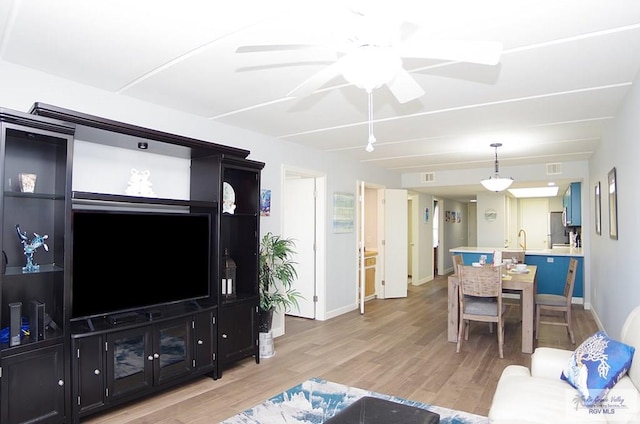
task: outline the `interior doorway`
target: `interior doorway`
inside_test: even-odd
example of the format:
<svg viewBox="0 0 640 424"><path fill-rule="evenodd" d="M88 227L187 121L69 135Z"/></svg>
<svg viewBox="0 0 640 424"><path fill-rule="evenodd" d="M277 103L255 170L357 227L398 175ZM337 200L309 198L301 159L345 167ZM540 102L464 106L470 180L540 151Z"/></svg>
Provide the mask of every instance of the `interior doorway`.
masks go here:
<svg viewBox="0 0 640 424"><path fill-rule="evenodd" d="M407 215L407 224L408 222L407 235L408 239L407 250L408 255L407 256L408 262L407 260L408 277L411 282L413 274L413 265L414 243L413 236L414 238L414 231L413 200L412 196L408 196Z"/></svg>
<svg viewBox="0 0 640 424"><path fill-rule="evenodd" d="M439 245L440 235L439 204L437 199L434 199L433 204L433 269L433 273L434 277L438 275L439 251L438 249Z"/></svg>
<svg viewBox="0 0 640 424"><path fill-rule="evenodd" d="M311 319L325 319L325 299L320 294L325 292L325 282L324 271L325 267L324 244L326 205L325 199L326 187L326 175L312 171L284 167L283 191L282 237L294 239L296 245L297 279L295 283L297 290L301 293L303 298L299 300L299 310L287 314ZM284 334L284 323L282 323L282 334Z"/></svg>
<svg viewBox="0 0 640 424"><path fill-rule="evenodd" d="M374 297L380 299L403 297L407 297L408 273L408 260L407 256L408 234L408 194L406 190L388 189L380 186L359 181L357 188L358 197L357 206L357 221L358 277L356 287L356 297L360 311L364 315L366 295L361 297L360 293L366 293L366 269L360 264L366 264L365 252L371 261L371 253L375 251L375 290Z"/></svg>

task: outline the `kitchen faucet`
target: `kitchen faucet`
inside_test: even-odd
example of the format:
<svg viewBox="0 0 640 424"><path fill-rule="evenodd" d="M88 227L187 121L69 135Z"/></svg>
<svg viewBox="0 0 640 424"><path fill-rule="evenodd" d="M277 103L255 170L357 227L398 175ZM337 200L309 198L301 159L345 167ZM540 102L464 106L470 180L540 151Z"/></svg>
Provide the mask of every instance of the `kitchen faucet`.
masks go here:
<svg viewBox="0 0 640 424"><path fill-rule="evenodd" d="M524 243L520 243L520 247L524 248L523 249L523 252L526 252L526 247L527 243L526 238L526 232L524 229L520 229L518 234L518 238L520 238L521 234L523 237Z"/></svg>

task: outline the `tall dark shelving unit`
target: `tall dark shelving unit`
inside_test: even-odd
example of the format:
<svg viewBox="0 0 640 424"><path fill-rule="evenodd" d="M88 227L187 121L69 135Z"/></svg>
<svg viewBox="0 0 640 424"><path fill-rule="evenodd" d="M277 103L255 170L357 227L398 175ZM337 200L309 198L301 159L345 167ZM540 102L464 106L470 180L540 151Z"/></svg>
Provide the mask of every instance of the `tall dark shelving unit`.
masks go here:
<svg viewBox="0 0 640 424"><path fill-rule="evenodd" d="M32 299L45 304L48 326L41 338L23 337L19 344L2 341L0 345L0 423L5 424L22 422L49 423L79 422L82 418L204 375L220 379L223 369L237 361L253 356L259 364L258 332L257 328L260 177L264 163L247 159L249 151L136 126L41 103L35 103L28 114L0 108L0 169L4 188L0 196L1 229L0 244L8 259L6 272L0 276L0 325L10 327L9 303L21 303L24 316L29 310ZM134 311L135 319L116 324L111 316L72 317L73 295L73 210L88 208L102 210L134 209L139 212L161 209L211 215L209 298L160 305ZM151 153L189 160L189 200L165 199L71 190L75 139L108 147L137 150L142 142ZM39 248L33 258L41 269L24 274L25 257L15 227L17 223L31 238L34 232L47 236L48 251ZM229 253L237 265L234 297L224 296L220 286L224 251ZM231 214L223 211L223 182L230 184L235 192L235 208ZM32 193L19 190L18 177L20 173L37 174L36 190ZM126 356L129 362L121 363L120 356Z"/></svg>
<svg viewBox="0 0 640 424"><path fill-rule="evenodd" d="M258 289L260 201L260 177L264 164L260 162L241 160L223 156L221 160L219 183L219 188L223 194L221 197L219 251L223 254L226 250L237 265L236 292L233 296L226 296L220 293L219 351L220 355L219 373L228 366L245 357L254 356L257 364L259 362L258 321L259 294ZM224 209L224 186L225 182L232 188L235 202L232 208ZM224 268L223 258L221 254L220 270Z"/></svg>
<svg viewBox="0 0 640 424"><path fill-rule="evenodd" d="M0 244L7 259L5 272L0 275L0 325L3 335L0 345L0 423L32 422L55 423L65 422L69 412L65 405L70 395L68 362L69 306L69 242L66 236L69 226L71 203L71 166L74 126L60 121L38 117L6 109L0 109L0 172L3 188L0 194L0 208L2 227L0 234ZM30 242L35 238L34 232L47 237L44 241L48 248L38 247L33 255L33 262L40 268L25 271L26 257L16 229L17 224ZM19 175L23 173L35 174L37 178L33 191L20 185ZM10 328L23 327L25 333L16 335ZM32 308L38 309L39 321ZM16 312L15 317L11 313L12 304Z"/></svg>

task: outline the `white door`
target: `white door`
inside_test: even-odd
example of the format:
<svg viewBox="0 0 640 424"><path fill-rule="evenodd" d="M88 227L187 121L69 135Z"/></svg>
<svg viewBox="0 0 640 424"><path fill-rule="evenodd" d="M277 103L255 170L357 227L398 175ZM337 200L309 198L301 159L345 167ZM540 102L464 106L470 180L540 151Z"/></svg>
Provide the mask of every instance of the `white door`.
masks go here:
<svg viewBox="0 0 640 424"><path fill-rule="evenodd" d="M407 218L408 232L408 242L407 246L408 258L408 262L407 267L409 276L413 276L413 250L414 246L413 237L413 199L409 198L408 201L408 208L407 210L408 214Z"/></svg>
<svg viewBox="0 0 640 424"><path fill-rule="evenodd" d="M548 221L549 203L547 198L533 198L529 199L520 199L520 203L519 207L520 213L520 228L525 230L526 234L526 239L527 249L542 249L551 248L548 244ZM518 245L524 242L521 237L518 241Z"/></svg>
<svg viewBox="0 0 640 424"><path fill-rule="evenodd" d="M407 190L393 189L382 190L384 223L383 240L382 246L384 251L384 262L381 286L381 298L395 298L407 296L408 274L407 264L408 230L407 213L408 197Z"/></svg>
<svg viewBox="0 0 640 424"><path fill-rule="evenodd" d="M316 267L315 244L316 219L315 214L316 207L315 202L315 178L309 177L287 178L285 182L286 186L285 207L284 206L285 216L283 222L283 235L294 240L295 244L296 255L294 259L297 264L296 269L298 277L293 286L300 292L303 298L299 300L299 310L292 310L286 314L290 315L314 319L316 318L315 302L316 290L316 282L315 273Z"/></svg>
<svg viewBox="0 0 640 424"><path fill-rule="evenodd" d="M365 295L364 297L366 282L365 267L361 265L365 263L364 255L365 253L364 249L365 247L365 219L366 215L365 200L365 195L366 191L364 182L360 182L358 185L358 231L358 253L359 273L358 279L359 285L357 292L358 293L357 297L361 314L364 314L365 310Z"/></svg>

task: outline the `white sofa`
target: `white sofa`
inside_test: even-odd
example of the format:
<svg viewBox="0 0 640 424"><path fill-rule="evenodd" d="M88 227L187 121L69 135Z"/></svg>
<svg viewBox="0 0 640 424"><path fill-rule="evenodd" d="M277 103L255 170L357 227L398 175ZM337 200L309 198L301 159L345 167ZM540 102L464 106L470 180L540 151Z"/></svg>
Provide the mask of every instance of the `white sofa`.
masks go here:
<svg viewBox="0 0 640 424"><path fill-rule="evenodd" d="M631 366L627 374L612 388L607 397L611 399L623 399L628 408L613 407L603 411L602 408L594 408L590 411L586 408L577 406L575 402L577 391L569 383L559 378L573 351L540 347L532 355L531 370L519 365L510 365L505 368L499 380L488 416L491 424L576 423L640 423L640 306L637 306L627 317L618 340L636 348Z"/></svg>

